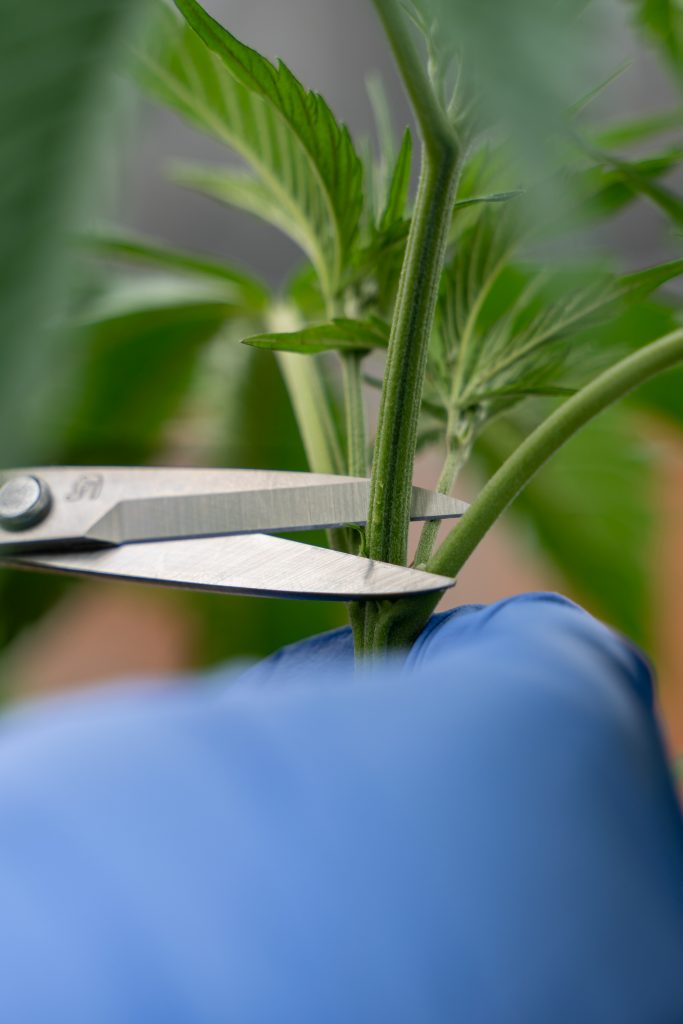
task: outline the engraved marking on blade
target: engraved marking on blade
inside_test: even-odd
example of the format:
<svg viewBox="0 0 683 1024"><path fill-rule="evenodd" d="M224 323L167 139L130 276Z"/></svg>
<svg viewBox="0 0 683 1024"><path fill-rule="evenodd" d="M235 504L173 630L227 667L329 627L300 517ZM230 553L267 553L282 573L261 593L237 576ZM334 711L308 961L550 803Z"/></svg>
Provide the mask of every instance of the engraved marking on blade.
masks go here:
<svg viewBox="0 0 683 1024"><path fill-rule="evenodd" d="M96 500L101 496L104 484L104 477L100 474L85 474L78 477L75 481L70 492L66 495L66 500L70 502L78 502L88 500L92 501Z"/></svg>

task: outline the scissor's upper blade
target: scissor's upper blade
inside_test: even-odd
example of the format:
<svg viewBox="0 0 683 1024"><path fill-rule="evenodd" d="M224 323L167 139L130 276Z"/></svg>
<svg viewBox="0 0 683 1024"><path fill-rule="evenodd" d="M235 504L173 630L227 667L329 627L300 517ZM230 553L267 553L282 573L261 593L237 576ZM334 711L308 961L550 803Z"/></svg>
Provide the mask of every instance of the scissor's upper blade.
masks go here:
<svg viewBox="0 0 683 1024"><path fill-rule="evenodd" d="M10 559L10 564L25 568L118 578L194 589L264 596L329 600L351 600L402 596L443 590L453 585L453 579L262 534L242 535L134 544L88 551L35 553Z"/></svg>
<svg viewBox="0 0 683 1024"><path fill-rule="evenodd" d="M291 531L366 522L369 504L369 480L329 475L258 470L149 468L78 468L60 467L17 471L0 475L0 485L20 472L39 478L52 498L49 513L36 525L18 532L0 529L0 550L26 551L87 544L110 544L245 533ZM414 487L411 518L422 519L456 517L464 514L466 503Z"/></svg>

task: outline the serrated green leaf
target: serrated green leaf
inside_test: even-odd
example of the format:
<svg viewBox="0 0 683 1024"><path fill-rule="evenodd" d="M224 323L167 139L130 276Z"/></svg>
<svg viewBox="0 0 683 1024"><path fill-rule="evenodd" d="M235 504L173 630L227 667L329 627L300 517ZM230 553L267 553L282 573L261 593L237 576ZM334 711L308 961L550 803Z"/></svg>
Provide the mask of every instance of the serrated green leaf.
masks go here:
<svg viewBox="0 0 683 1024"><path fill-rule="evenodd" d="M641 302L648 294L683 271L683 260L676 260L618 278L603 271L584 268L574 271L528 266L514 261L520 238L518 222L509 210L483 207L461 235L454 256L446 267L430 354L428 386L432 401L443 406L451 431L480 431L488 420L533 395L567 393L566 383L557 377L569 366L582 378L615 356L607 350L600 353L587 335L579 345L577 338L581 331L629 305Z"/></svg>
<svg viewBox="0 0 683 1024"><path fill-rule="evenodd" d="M315 264L328 297L336 292L356 235L362 202L362 168L346 128L338 123L320 95L306 90L283 63L275 65L233 37L192 0L179 0L177 5L188 22L180 25L169 10L163 10L159 33L141 58L143 81L157 97L239 152L254 168L272 203L288 210L288 222L298 224L296 240Z"/></svg>
<svg viewBox="0 0 683 1024"><path fill-rule="evenodd" d="M360 321L337 318L330 322L304 327L298 330L282 333L266 333L245 338L242 343L257 348L288 352L307 353L315 353L332 350L341 351L368 351L374 348L386 348L389 336L389 326L380 320Z"/></svg>
<svg viewBox="0 0 683 1024"><path fill-rule="evenodd" d="M226 293L235 303L244 307L246 312L260 312L266 307L269 297L267 290L257 279L224 263L191 253L145 238L121 232L108 232L100 231L84 237L83 242L88 249L103 257L141 263L182 273L222 281L226 286Z"/></svg>
<svg viewBox="0 0 683 1024"><path fill-rule="evenodd" d="M472 395L486 392L499 381L507 379L504 389L523 390L538 386L538 379L563 367L566 358L576 357L576 347L570 340L587 324L593 324L619 308L641 300L666 282L683 273L683 260L675 260L618 278L596 273L585 284L586 273L573 285L571 275L565 281L561 274L550 282L552 291L548 292L541 277L541 289L533 289L533 280L527 287L533 295L533 303L527 303L526 312L522 301L516 317L511 318L509 310L495 328L485 333L478 346L478 365L472 376L471 392L466 388L464 401L473 401ZM564 344L564 352L557 349L558 343Z"/></svg>
<svg viewBox="0 0 683 1024"><path fill-rule="evenodd" d="M405 216L409 190L412 166L412 137L409 129L406 129L394 167L390 176L386 203L379 222L379 231L383 233L391 230L396 223L401 221Z"/></svg>

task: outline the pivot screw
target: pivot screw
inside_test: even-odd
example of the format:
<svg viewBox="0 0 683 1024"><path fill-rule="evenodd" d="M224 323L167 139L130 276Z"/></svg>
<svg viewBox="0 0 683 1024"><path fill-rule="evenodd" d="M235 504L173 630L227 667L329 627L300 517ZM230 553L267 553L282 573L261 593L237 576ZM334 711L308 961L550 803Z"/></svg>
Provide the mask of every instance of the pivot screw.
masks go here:
<svg viewBox="0 0 683 1024"><path fill-rule="evenodd" d="M31 475L13 477L0 488L0 527L10 531L21 531L38 525L49 512L52 500L50 490L46 483L39 478Z"/></svg>

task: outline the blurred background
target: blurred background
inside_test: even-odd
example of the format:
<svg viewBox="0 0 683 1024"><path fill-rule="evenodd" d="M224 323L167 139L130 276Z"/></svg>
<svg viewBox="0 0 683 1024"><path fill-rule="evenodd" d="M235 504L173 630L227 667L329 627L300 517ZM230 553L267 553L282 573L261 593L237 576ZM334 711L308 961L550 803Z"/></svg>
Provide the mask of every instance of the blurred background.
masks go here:
<svg viewBox="0 0 683 1024"><path fill-rule="evenodd" d="M526 590L559 589L644 644L658 667L663 712L672 747L683 751L683 438L674 417L638 409L631 418L633 473L610 483L623 469L605 458L597 438L577 442L565 460L563 483L547 475L527 503L506 517L480 547L443 605L488 602ZM139 314L134 333L122 326L98 331L76 377L67 380L59 351L49 371L39 350L29 366L2 365L6 388L23 373L46 379L61 398L29 411L37 439L32 450L61 462L129 464L144 462L305 469L307 464L273 355L239 349L239 322L218 330L209 310L196 310L196 347L176 344L171 321ZM3 692L8 699L21 699L120 677L163 676L234 659L250 659L344 621L343 606L199 595L113 583L87 583L3 572L0 576L0 634ZM103 218L175 246L227 260L278 286L301 264L301 253L285 236L263 222L172 183L164 172L170 161L181 159L210 163L237 161L225 148L181 121L175 114L141 98L122 71L121 49L112 48L106 94L109 131L96 133L87 209L93 221ZM366 85L369 75L379 75L385 84L397 132L412 120L376 17L369 0L211 0L205 6L237 36L270 57L281 56L306 85L321 92L357 139L373 132L373 117ZM632 33L626 4L607 44L615 68L626 53L631 63L595 103L605 124L680 107L680 93L652 40ZM680 254L680 243L665 218L644 199L636 201L594 234L592 244L613 256L623 270L640 268ZM621 574L615 544L632 535L633 516L643 527L642 562L631 575ZM571 494L595 487L597 477L615 500L577 509ZM433 487L439 470L439 458L429 453L419 461L416 483ZM480 485L485 459L462 482L457 495L471 499ZM88 265L79 262L70 286L86 291L92 286ZM670 148L683 145L680 128L674 124L666 138ZM675 189L679 176L672 161L668 183ZM129 381L123 403L116 377ZM8 448L10 464L21 462L21 453ZM16 428L7 418L1 426L6 437Z"/></svg>

